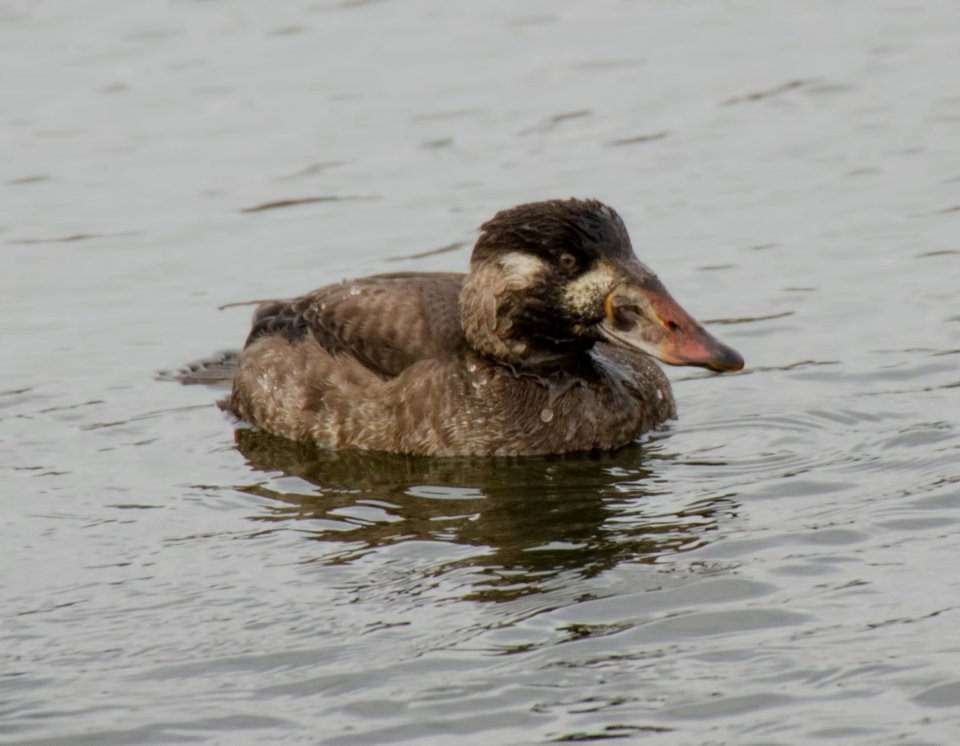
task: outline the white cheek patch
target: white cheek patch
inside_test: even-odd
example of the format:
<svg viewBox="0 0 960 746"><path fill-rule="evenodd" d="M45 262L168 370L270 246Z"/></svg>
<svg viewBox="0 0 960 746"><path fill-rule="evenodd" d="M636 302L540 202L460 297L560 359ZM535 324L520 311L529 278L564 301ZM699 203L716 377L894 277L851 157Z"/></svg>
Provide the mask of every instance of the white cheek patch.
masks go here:
<svg viewBox="0 0 960 746"><path fill-rule="evenodd" d="M588 315L603 307L604 299L617 282L620 274L608 263L604 261L599 261L592 268L567 286L564 295L567 306L579 314Z"/></svg>
<svg viewBox="0 0 960 746"><path fill-rule="evenodd" d="M544 261L532 255L519 252L512 252L501 258L499 262L511 286L518 288L524 288L534 284L535 280L545 272L547 268Z"/></svg>

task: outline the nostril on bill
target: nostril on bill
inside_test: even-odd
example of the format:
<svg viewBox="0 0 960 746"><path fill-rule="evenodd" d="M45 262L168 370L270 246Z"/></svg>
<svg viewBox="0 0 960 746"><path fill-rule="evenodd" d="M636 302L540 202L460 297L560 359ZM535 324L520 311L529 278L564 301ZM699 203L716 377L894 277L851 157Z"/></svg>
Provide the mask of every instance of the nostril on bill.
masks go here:
<svg viewBox="0 0 960 746"><path fill-rule="evenodd" d="M615 327L620 331L625 331L634 327L642 320L643 316L641 309L637 306L633 305L617 305L615 309L613 318Z"/></svg>

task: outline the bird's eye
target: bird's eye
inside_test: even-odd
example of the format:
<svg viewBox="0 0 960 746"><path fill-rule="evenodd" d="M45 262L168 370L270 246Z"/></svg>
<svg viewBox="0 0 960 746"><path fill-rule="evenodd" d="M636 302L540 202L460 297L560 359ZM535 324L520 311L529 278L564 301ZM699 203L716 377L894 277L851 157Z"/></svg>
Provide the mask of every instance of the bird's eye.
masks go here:
<svg viewBox="0 0 960 746"><path fill-rule="evenodd" d="M565 270L571 270L575 268L577 264L576 258L570 252L564 252L559 258L559 265Z"/></svg>

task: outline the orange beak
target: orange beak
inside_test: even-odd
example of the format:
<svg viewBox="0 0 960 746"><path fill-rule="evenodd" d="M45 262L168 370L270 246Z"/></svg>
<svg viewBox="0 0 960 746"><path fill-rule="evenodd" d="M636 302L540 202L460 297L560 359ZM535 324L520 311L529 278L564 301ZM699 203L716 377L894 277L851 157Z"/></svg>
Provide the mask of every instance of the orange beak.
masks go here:
<svg viewBox="0 0 960 746"><path fill-rule="evenodd" d="M599 326L601 335L610 343L642 351L670 365L688 365L704 367L717 372L740 371L744 366L744 360L738 352L720 342L711 335L674 300L655 276L647 276L641 284L625 283L616 288L606 296L604 303L605 317Z"/></svg>

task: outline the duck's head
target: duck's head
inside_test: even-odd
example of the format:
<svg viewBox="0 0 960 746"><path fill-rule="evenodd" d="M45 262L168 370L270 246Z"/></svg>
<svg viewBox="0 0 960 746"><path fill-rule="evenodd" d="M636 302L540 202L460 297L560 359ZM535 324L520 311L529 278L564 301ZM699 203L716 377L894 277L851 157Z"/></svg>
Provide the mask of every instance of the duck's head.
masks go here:
<svg viewBox="0 0 960 746"><path fill-rule="evenodd" d="M697 365L716 371L738 371L745 365L740 354L715 339L672 298L655 274L635 257L624 223L614 210L597 201L571 199L529 203L499 212L483 225L472 255L470 269L461 296L462 322L469 343L480 352L507 363L520 364L539 357L587 350L598 341L640 351L671 365Z"/></svg>

